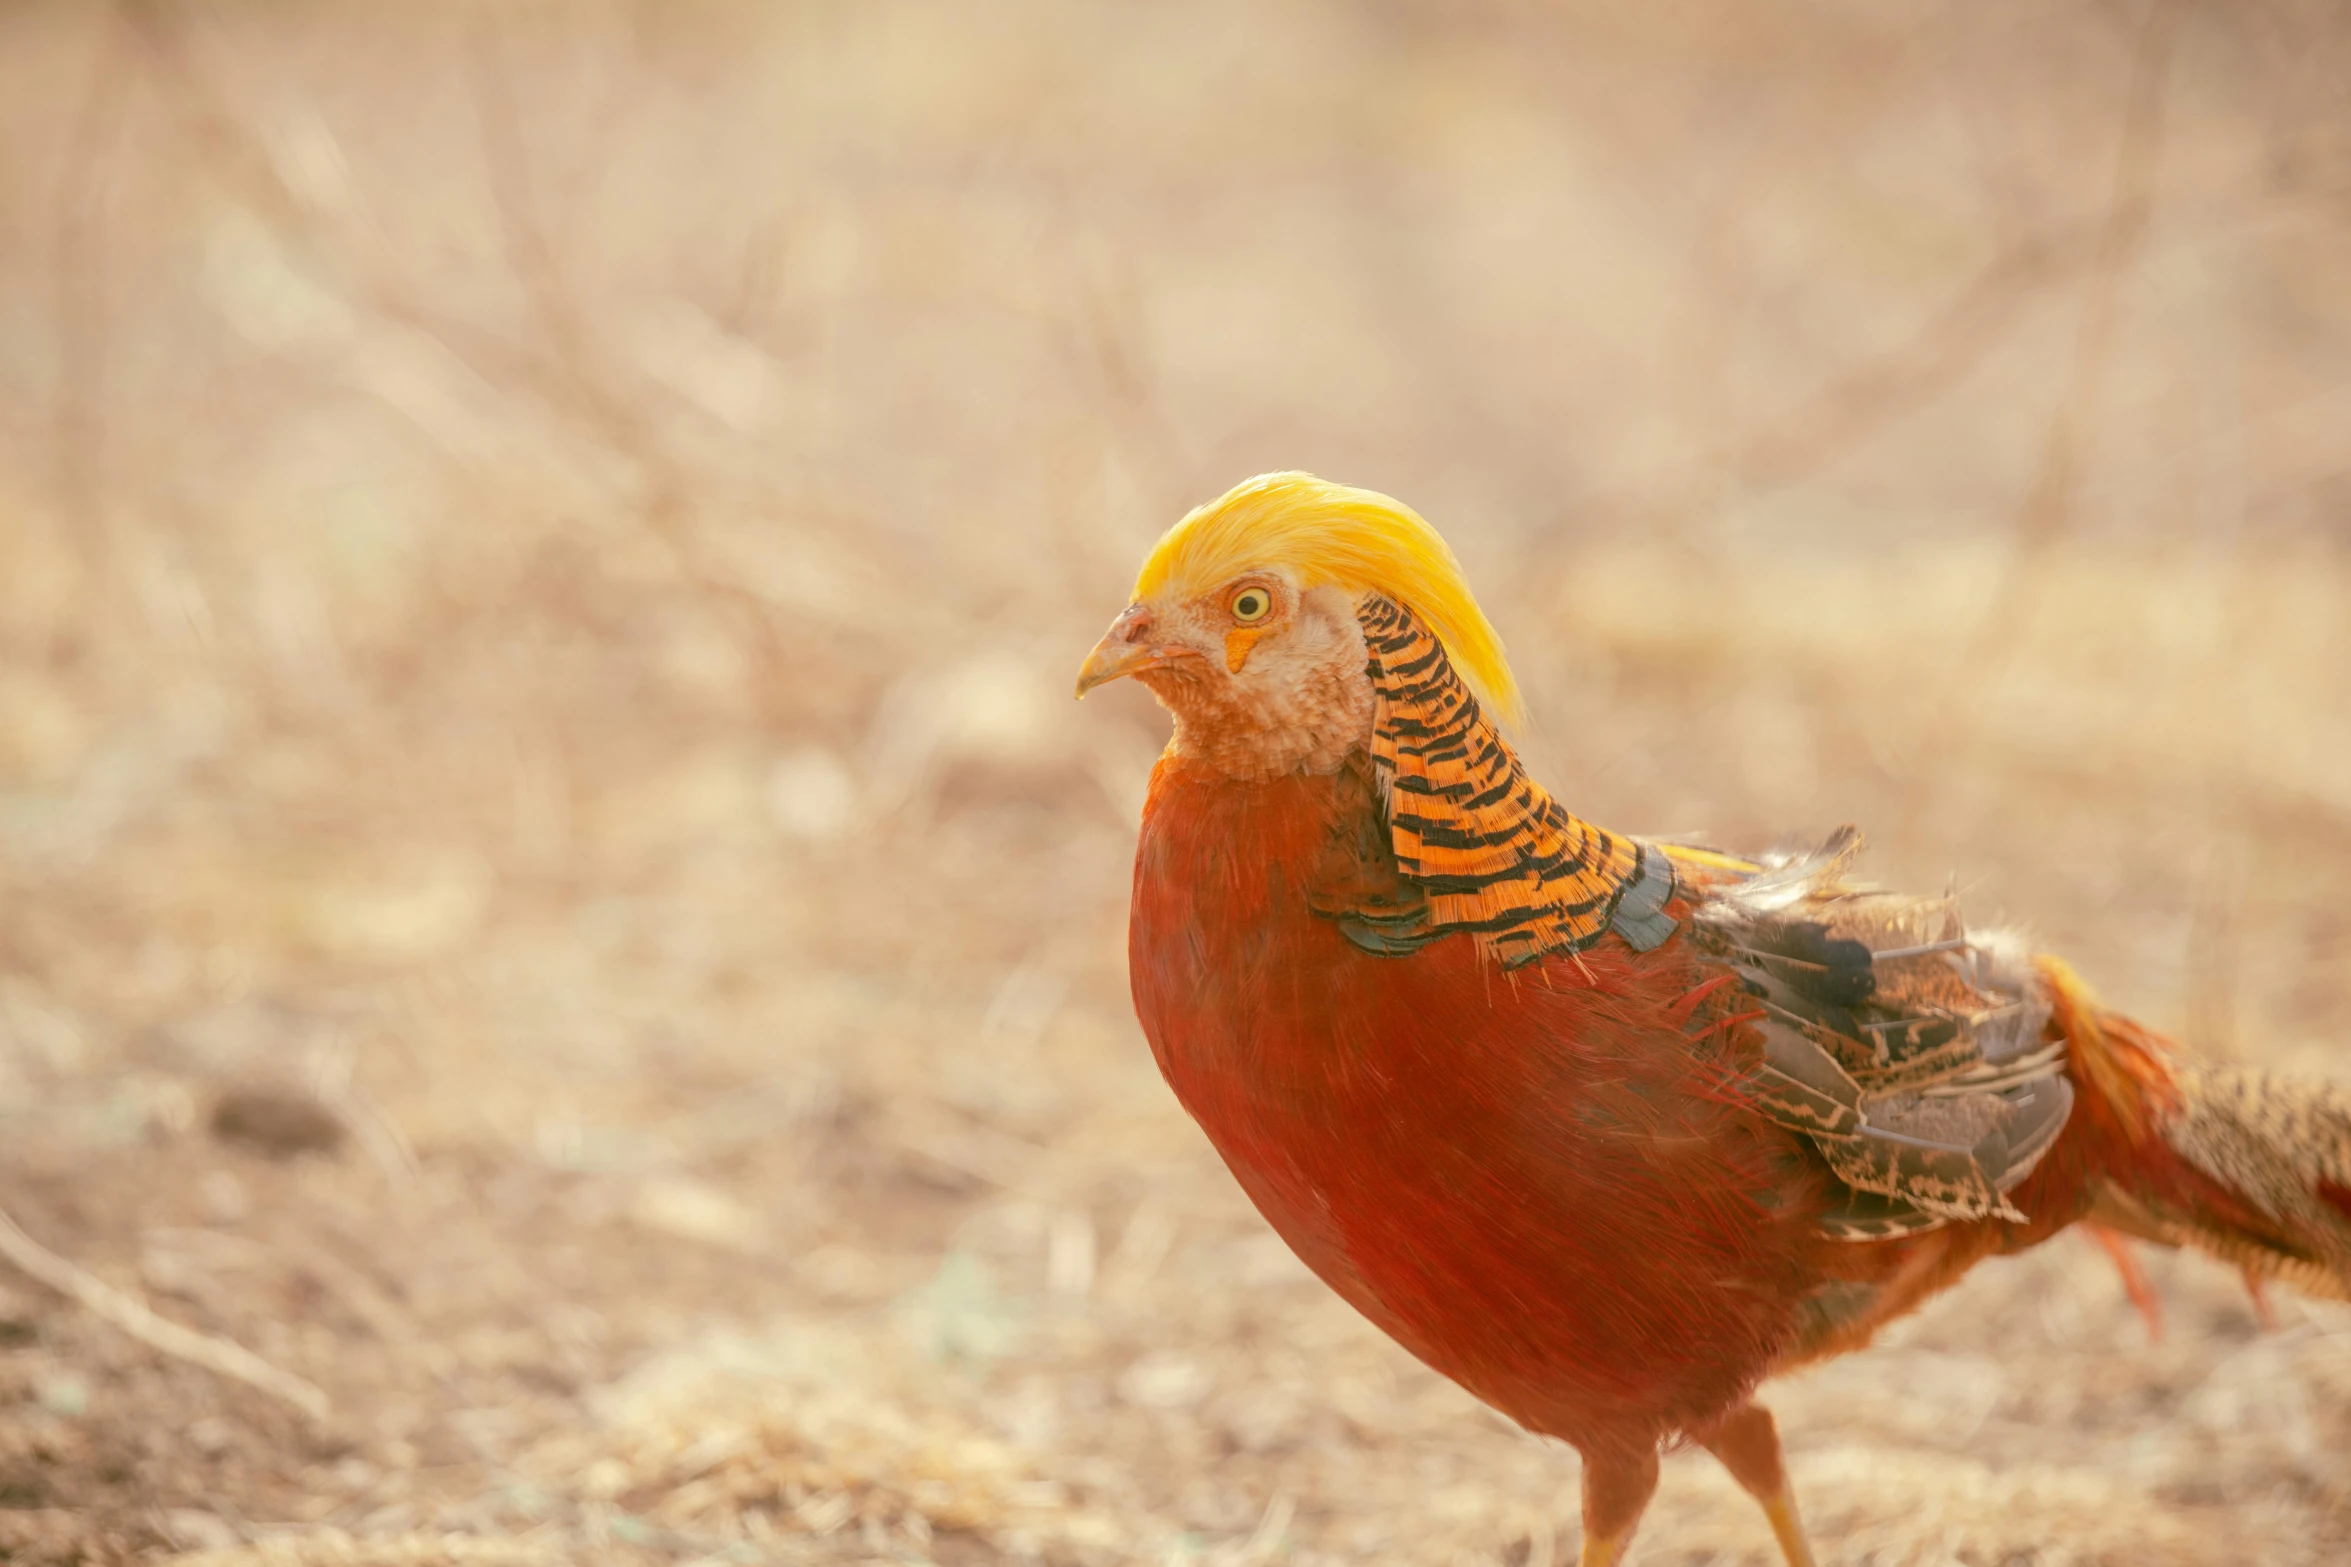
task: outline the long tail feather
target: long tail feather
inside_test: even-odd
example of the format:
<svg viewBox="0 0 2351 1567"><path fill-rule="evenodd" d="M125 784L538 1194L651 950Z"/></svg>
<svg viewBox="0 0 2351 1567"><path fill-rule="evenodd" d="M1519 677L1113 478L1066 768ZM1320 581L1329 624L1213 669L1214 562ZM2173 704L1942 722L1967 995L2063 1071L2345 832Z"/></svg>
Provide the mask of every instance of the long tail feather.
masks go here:
<svg viewBox="0 0 2351 1567"><path fill-rule="evenodd" d="M2351 1086L2190 1060L2141 1025L2103 1009L2064 965L2043 959L2057 1023L2068 1039L2074 1074L2106 1124L2100 1165L2093 1177L2092 1222L2160 1243L2195 1246L2245 1270L2250 1278L2275 1277L2313 1294L2351 1300Z"/></svg>

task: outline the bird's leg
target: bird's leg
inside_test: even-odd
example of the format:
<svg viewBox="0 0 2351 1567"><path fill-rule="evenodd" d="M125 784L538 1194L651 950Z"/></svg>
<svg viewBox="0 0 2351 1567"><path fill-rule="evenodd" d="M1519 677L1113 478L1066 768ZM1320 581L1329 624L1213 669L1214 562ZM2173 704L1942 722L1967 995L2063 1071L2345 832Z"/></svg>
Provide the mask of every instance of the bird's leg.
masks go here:
<svg viewBox="0 0 2351 1567"><path fill-rule="evenodd" d="M2265 1278L2252 1267L2248 1266L2239 1269L2259 1326L2265 1332L2276 1331L2278 1324L2276 1314L2267 1294Z"/></svg>
<svg viewBox="0 0 2351 1567"><path fill-rule="evenodd" d="M1657 1485L1659 1466L1655 1448L1631 1451L1585 1451L1582 1484L1583 1539L1578 1567L1615 1567Z"/></svg>
<svg viewBox="0 0 2351 1567"><path fill-rule="evenodd" d="M2126 1238L2121 1232L2100 1224L2088 1223L2083 1227L2105 1253L2116 1268L2128 1299L2141 1315L2152 1343L2163 1340L2162 1302Z"/></svg>
<svg viewBox="0 0 2351 1567"><path fill-rule="evenodd" d="M1748 1402L1692 1435L1719 1460L1741 1486L1761 1503L1789 1567L1816 1567L1786 1475L1775 1423L1767 1408Z"/></svg>

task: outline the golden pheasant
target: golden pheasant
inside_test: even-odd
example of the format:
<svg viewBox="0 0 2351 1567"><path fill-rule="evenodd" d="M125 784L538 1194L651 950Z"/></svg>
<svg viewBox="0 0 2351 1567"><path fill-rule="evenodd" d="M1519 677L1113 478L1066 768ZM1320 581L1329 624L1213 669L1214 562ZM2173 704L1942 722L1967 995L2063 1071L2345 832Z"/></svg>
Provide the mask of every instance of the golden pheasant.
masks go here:
<svg viewBox="0 0 2351 1567"><path fill-rule="evenodd" d="M1870 890L1845 879L1859 838L1847 829L1810 854L1752 859L1610 832L1572 815L1526 775L1499 725L1518 705L1503 649L1439 534L1397 501L1291 472L1253 479L1184 518L1150 552L1130 602L1086 660L1077 690L1134 675L1173 713L1174 736L1153 774L1137 854L1129 934L1132 996L1160 1070L1268 1221L1323 1280L1416 1356L1520 1424L1581 1449L1586 1567L1618 1559L1656 1484L1661 1446L1703 1445L1760 1501L1789 1563L1812 1562L1758 1382L1813 1359L1854 1349L1989 1255L2023 1249L2083 1220L2163 1244L2188 1243L2326 1295L2351 1296L2351 1091L2192 1062L2149 1030L2101 1007L2064 966L2004 932L1969 929L1951 900Z"/></svg>

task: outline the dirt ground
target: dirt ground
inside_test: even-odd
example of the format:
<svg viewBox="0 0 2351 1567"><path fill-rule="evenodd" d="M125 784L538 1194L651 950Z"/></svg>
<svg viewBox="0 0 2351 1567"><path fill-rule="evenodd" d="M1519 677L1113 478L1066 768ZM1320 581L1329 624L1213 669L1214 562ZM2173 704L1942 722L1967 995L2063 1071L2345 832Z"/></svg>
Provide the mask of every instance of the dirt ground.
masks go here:
<svg viewBox="0 0 2351 1567"><path fill-rule="evenodd" d="M1125 1001L1122 919L1136 805L1165 726L1139 691L1067 692L1156 530L1245 474L1296 465L1404 495L1454 537L1530 692L1529 759L1567 803L1609 826L1754 844L1860 821L1881 880L1963 888L1978 919L2022 919L2115 999L2209 1054L2351 1077L2351 103L2351 31L2333 6L1332 3L423 7L156 4L0 12L0 1205L30 1239L164 1319L238 1342L327 1395L324 1419L152 1347L31 1277L0 1268L0 1560L321 1562L1558 1563L1573 1559L1576 1461L1477 1408L1337 1305L1267 1233L1157 1079ZM2158 1341L2093 1245L2073 1236L1976 1276L1874 1349L1771 1390L1826 1563L2325 1563L2351 1559L2351 1310L2276 1296L2267 1326L2230 1270L2153 1252ZM1634 1557L1647 1567L1770 1562L1763 1521L1706 1460L1675 1457Z"/></svg>

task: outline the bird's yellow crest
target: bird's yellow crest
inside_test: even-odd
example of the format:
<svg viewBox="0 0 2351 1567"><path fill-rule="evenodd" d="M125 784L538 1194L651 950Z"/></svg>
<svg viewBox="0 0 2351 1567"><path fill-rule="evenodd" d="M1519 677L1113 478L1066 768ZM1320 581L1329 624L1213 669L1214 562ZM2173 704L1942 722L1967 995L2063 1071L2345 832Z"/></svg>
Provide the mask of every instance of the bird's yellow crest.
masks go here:
<svg viewBox="0 0 2351 1567"><path fill-rule="evenodd" d="M1354 594L1377 593L1407 607L1439 638L1453 666L1488 710L1507 723L1520 723L1524 710L1500 639L1478 605L1454 554L1434 527L1406 505L1376 492L1334 484L1302 472L1279 472L1253 477L1185 516L1161 538L1143 564L1134 593L1138 600L1170 590L1185 596L1212 590L1234 576L1255 568L1285 567L1303 588L1332 585Z"/></svg>

